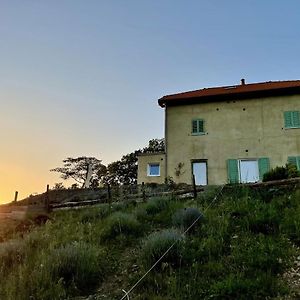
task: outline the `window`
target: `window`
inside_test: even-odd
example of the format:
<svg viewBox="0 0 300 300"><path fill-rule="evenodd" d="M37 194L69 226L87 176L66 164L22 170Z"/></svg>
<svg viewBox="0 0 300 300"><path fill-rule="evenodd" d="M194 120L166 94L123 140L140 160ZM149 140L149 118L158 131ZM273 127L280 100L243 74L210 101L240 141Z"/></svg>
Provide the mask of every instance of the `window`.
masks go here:
<svg viewBox="0 0 300 300"><path fill-rule="evenodd" d="M288 158L288 163L296 166L298 168L296 169L300 171L300 156L291 156L289 157Z"/></svg>
<svg viewBox="0 0 300 300"><path fill-rule="evenodd" d="M149 165L148 163L147 174L149 176L160 176L160 167L159 163L150 163Z"/></svg>
<svg viewBox="0 0 300 300"><path fill-rule="evenodd" d="M287 111L285 112L284 113L284 122L285 128L300 128L300 112L298 111Z"/></svg>
<svg viewBox="0 0 300 300"><path fill-rule="evenodd" d="M204 120L200 119L195 119L193 120L192 121L192 135L203 135L204 133Z"/></svg>
<svg viewBox="0 0 300 300"><path fill-rule="evenodd" d="M270 170L270 159L266 157L262 157L257 159L228 159L227 162L228 179L229 183L250 182L254 182L259 180L262 181L264 174Z"/></svg>

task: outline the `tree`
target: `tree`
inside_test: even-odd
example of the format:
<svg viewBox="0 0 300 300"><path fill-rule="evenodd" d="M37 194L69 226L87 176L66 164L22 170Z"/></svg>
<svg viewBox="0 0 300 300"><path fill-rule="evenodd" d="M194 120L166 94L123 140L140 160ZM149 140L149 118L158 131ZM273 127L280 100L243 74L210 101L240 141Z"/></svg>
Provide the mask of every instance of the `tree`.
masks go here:
<svg viewBox="0 0 300 300"><path fill-rule="evenodd" d="M106 168L101 162L102 161L94 157L81 156L76 158L69 157L63 160L63 166L52 169L49 171L61 173L61 178L65 180L69 179L73 179L83 187L88 176L89 186L97 187L99 184L100 179L107 173Z"/></svg>
<svg viewBox="0 0 300 300"><path fill-rule="evenodd" d="M165 150L165 142L164 138L160 138L162 139L153 139L148 142L148 146L142 149L143 153L151 153L164 152Z"/></svg>
<svg viewBox="0 0 300 300"><path fill-rule="evenodd" d="M142 149L135 150L131 153L122 156L121 160L114 162L110 163L107 167L107 171L106 176L103 177L103 183L108 183L112 185L125 184L123 185L135 184L137 183L138 155L142 153L150 153L163 152L165 149L164 138L160 139L153 139L149 141L148 145Z"/></svg>

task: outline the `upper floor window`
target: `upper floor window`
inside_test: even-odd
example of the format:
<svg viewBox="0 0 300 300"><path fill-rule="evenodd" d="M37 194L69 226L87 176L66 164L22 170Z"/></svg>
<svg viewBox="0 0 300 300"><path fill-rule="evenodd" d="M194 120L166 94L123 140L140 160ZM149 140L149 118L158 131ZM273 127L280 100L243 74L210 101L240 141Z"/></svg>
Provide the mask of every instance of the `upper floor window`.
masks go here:
<svg viewBox="0 0 300 300"><path fill-rule="evenodd" d="M160 164L158 163L149 163L147 169L147 175L150 176L160 176Z"/></svg>
<svg viewBox="0 0 300 300"><path fill-rule="evenodd" d="M298 111L287 111L285 112L284 113L284 120L285 128L300 128L300 112Z"/></svg>
<svg viewBox="0 0 300 300"><path fill-rule="evenodd" d="M201 135L205 133L204 130L204 120L202 119L196 119L192 120L192 135Z"/></svg>

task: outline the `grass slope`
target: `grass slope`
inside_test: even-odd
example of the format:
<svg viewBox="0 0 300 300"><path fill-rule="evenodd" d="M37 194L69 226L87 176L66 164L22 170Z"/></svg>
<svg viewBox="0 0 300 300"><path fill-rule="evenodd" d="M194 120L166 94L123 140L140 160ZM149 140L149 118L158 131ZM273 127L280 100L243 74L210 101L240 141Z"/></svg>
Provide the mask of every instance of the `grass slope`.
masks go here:
<svg viewBox="0 0 300 300"><path fill-rule="evenodd" d="M104 299L120 299L124 294L121 289L128 290L169 247L176 240L175 245L170 251L132 292L130 299L142 300L181 299L280 299L297 296L297 290L293 290L287 283L283 275L291 267L295 257L299 255L298 247L300 242L300 191L282 192L275 190L266 190L259 193L237 186L222 193L215 203L211 202L218 189L208 189L198 197L197 201L172 198L157 198L141 204L131 203L103 204L90 208L53 213L45 225L35 227L22 237L15 234L13 239L0 243L0 298L9 300L46 299ZM199 223L183 237L182 232L199 216Z"/></svg>

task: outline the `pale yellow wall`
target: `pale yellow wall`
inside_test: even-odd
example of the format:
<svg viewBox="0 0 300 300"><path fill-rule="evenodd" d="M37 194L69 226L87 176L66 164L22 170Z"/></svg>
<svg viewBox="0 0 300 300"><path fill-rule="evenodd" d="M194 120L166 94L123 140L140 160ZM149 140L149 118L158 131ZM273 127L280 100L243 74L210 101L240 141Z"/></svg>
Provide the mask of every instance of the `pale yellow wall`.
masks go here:
<svg viewBox="0 0 300 300"><path fill-rule="evenodd" d="M191 159L206 159L208 167L208 184L222 184L228 182L226 160L231 159L269 157L271 167L285 165L288 156L300 155L300 129L284 129L284 122L283 111L300 110L300 95L294 96L273 97L256 99L175 106L166 107L166 127L167 169L166 176L171 176L177 182L191 183ZM196 118L205 119L205 136L191 136L191 121ZM175 169L180 162L184 164L180 175L176 176Z"/></svg>
<svg viewBox="0 0 300 300"><path fill-rule="evenodd" d="M160 184L164 183L165 179L165 154L161 153L157 153L159 154L143 154L138 157L138 179L137 177L138 184L141 184L142 182L147 183L156 183ZM160 165L160 176L148 176L147 173L147 167L149 163L159 163Z"/></svg>

